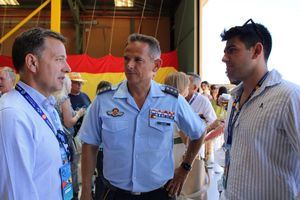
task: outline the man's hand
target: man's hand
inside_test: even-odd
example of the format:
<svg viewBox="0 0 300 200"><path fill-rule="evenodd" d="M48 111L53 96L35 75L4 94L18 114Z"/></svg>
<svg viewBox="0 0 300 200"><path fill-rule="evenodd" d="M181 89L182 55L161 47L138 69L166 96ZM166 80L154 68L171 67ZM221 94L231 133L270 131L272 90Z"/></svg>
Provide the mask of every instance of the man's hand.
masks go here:
<svg viewBox="0 0 300 200"><path fill-rule="evenodd" d="M178 167L175 171L174 178L168 182L166 189L168 192L170 197L179 196L187 177L188 173L188 171L187 171L181 167Z"/></svg>

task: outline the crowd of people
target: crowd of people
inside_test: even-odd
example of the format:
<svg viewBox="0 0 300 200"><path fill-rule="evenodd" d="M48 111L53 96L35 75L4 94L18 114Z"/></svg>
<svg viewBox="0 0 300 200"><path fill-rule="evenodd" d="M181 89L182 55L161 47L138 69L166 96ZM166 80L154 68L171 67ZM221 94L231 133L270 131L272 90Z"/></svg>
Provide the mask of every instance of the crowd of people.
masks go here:
<svg viewBox="0 0 300 200"><path fill-rule="evenodd" d="M98 84L95 100L91 101L81 89L85 82L80 73L72 72L66 60L65 37L50 30L36 27L23 32L15 39L12 49L13 64L21 79L16 83L16 73L9 67L0 67L0 199L32 199L67 200L74 199L131 200L135 199L144 200L207 199L207 188L210 184L206 169L215 162L214 151L218 149L225 149L225 159L220 200L231 200L300 199L300 118L298 113L300 109L300 87L283 79L276 70L268 71L267 63L272 47L271 35L265 26L255 23L250 19L242 26L235 26L221 34L221 39L226 42L222 60L226 65L226 72L230 82L237 85L229 92L225 86L213 84L201 80L200 75L193 73L175 72L167 75L162 85L153 80L162 63L159 42L155 37L139 34L129 34L124 51L124 71L127 79L115 86L103 80Z"/></svg>

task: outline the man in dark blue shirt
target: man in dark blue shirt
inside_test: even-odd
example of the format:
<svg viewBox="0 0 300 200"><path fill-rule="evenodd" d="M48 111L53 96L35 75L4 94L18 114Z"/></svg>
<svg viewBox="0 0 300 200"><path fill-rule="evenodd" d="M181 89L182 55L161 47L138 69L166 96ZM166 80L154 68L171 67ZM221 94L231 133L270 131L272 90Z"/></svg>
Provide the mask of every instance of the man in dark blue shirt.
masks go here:
<svg viewBox="0 0 300 200"><path fill-rule="evenodd" d="M81 74L76 72L69 73L69 75L72 82L71 87L71 92L69 95L72 107L75 111L76 111L82 108L87 108L91 103L90 99L88 96L88 95L81 91L82 86L86 80L82 79ZM76 136L79 129L82 123L83 117L81 117L74 126L74 130L75 132L74 136Z"/></svg>

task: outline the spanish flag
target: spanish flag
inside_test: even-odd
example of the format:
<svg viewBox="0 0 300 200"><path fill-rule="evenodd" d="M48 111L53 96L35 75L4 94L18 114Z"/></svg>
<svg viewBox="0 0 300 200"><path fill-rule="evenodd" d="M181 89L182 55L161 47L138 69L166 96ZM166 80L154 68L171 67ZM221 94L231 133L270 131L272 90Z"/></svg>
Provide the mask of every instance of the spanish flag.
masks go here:
<svg viewBox="0 0 300 200"><path fill-rule="evenodd" d="M126 78L124 72L124 59L121 57L117 57L110 55L105 56L101 58L93 58L85 54L80 55L68 55L67 61L71 68L73 72L80 72L83 79L88 80L83 86L82 91L88 94L91 99L94 99L96 92L96 88L99 82L104 80L112 83L113 84L118 84ZM176 50L171 52L165 53L161 55L162 62L163 60L162 66L157 73L154 80L160 83L163 83L165 77L170 73L178 70L178 59ZM13 68L13 66L11 58L7 56L0 56L0 66L8 66Z"/></svg>

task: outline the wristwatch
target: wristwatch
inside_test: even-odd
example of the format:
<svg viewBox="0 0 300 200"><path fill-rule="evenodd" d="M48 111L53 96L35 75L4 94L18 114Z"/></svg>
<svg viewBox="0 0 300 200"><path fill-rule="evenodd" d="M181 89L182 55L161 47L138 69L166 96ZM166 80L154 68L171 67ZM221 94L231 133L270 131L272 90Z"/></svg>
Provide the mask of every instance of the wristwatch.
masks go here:
<svg viewBox="0 0 300 200"><path fill-rule="evenodd" d="M182 161L181 166L184 170L189 171L193 168L192 167L189 163L183 162Z"/></svg>

